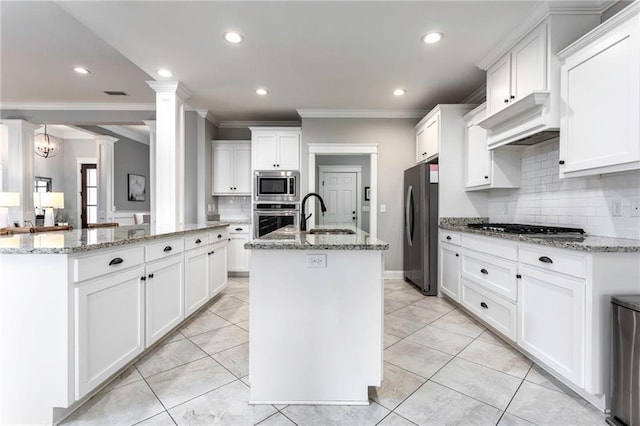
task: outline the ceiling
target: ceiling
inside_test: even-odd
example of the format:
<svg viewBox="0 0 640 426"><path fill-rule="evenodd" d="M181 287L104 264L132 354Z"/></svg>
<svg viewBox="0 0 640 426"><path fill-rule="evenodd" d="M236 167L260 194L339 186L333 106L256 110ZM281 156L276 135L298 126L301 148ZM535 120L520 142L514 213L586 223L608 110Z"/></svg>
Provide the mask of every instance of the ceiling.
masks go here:
<svg viewBox="0 0 640 426"><path fill-rule="evenodd" d="M484 73L474 65L531 13L535 1L412 1L331 2L319 1L259 2L237 1L93 1L21 2L1 1L2 38L0 102L81 102L154 103L155 96L145 80L164 80L155 73L160 68L166 68L194 94L188 102L195 108L208 110L219 121L297 120L296 109L339 109L403 111L425 110L438 103L455 103L461 101L484 83ZM439 43L429 46L421 42L421 36L430 31L441 31L446 37ZM223 33L230 30L239 31L246 39L240 45L232 45L223 40ZM103 90L124 90L128 97L108 97ZM92 74L82 76L71 71L77 65L86 66ZM254 94L257 87L266 87L270 93L262 98ZM403 87L407 94L396 98L391 91Z"/></svg>

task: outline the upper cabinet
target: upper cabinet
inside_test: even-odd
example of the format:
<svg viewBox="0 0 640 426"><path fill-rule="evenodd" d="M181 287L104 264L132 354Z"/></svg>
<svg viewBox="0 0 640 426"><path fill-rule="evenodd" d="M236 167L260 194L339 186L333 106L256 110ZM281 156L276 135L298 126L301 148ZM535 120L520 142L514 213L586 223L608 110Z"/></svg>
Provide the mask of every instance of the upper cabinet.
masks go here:
<svg viewBox="0 0 640 426"><path fill-rule="evenodd" d="M437 108L432 111L422 120L416 126L416 163L433 159L437 157L439 153L440 125L440 112Z"/></svg>
<svg viewBox="0 0 640 426"><path fill-rule="evenodd" d="M300 166L300 140L301 133L299 127L276 128L264 127L252 127L252 151L253 153L252 170L299 170Z"/></svg>
<svg viewBox="0 0 640 426"><path fill-rule="evenodd" d="M212 195L251 195L251 146L249 141L213 141L213 188Z"/></svg>
<svg viewBox="0 0 640 426"><path fill-rule="evenodd" d="M560 177L573 177L640 169L640 3L634 3L558 54L563 63L561 69L561 94L563 107L560 125Z"/></svg>
<svg viewBox="0 0 640 426"><path fill-rule="evenodd" d="M516 147L505 147L498 150L488 150L486 130L476 124L486 116L486 104L483 104L464 116L466 127L465 139L466 179L465 187L467 191L480 190L495 188L516 188L520 186L521 162L521 150Z"/></svg>
<svg viewBox="0 0 640 426"><path fill-rule="evenodd" d="M487 131L487 147L492 149L511 143L522 145L528 145L557 137L560 124L560 64L555 54L599 23L599 13L590 11L573 12L567 9L556 11L550 1L541 6L547 8L544 12L540 12L540 19L532 19L536 24L520 32L520 36L509 45L497 48L477 66L487 71L486 89L487 93L487 116L477 124Z"/></svg>

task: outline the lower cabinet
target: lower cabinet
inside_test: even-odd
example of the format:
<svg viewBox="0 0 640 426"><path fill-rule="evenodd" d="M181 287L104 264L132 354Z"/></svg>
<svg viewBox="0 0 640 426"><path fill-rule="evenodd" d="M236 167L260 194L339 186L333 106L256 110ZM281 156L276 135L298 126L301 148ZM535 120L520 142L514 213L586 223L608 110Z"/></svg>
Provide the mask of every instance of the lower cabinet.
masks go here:
<svg viewBox="0 0 640 426"><path fill-rule="evenodd" d="M209 258L209 289L210 297L214 297L221 291L224 289L227 283L227 245L214 245L208 254Z"/></svg>
<svg viewBox="0 0 640 426"><path fill-rule="evenodd" d="M80 399L142 352L145 348L144 335L144 277L144 269L141 265L122 272L107 275L102 278L81 283L74 288L76 320L75 335L75 398Z"/></svg>
<svg viewBox="0 0 640 426"><path fill-rule="evenodd" d="M182 256L173 256L164 260L149 264L146 268L146 345L149 346L154 343L182 321L185 317L184 312L184 277Z"/></svg>
<svg viewBox="0 0 640 426"><path fill-rule="evenodd" d="M564 277L557 274L522 265L520 270L522 275L518 290L519 302L518 344L533 355L578 386L582 387L584 382L585 326L585 282Z"/></svg>
<svg viewBox="0 0 640 426"><path fill-rule="evenodd" d="M228 268L229 272L249 272L249 259L250 251L244 248L245 243L249 242L249 234L230 234L228 257Z"/></svg>
<svg viewBox="0 0 640 426"><path fill-rule="evenodd" d="M185 252L184 258L185 274L184 290L185 304L185 316L189 316L207 302L210 297L208 273L209 259L209 249L206 247L194 249Z"/></svg>
<svg viewBox="0 0 640 426"><path fill-rule="evenodd" d="M516 305L486 290L463 277L462 280L460 303L490 325L514 342L516 342Z"/></svg>
<svg viewBox="0 0 640 426"><path fill-rule="evenodd" d="M440 290L445 294L456 301L460 301L460 248L455 246L444 243L441 243L440 248L440 263L439 267L440 277Z"/></svg>

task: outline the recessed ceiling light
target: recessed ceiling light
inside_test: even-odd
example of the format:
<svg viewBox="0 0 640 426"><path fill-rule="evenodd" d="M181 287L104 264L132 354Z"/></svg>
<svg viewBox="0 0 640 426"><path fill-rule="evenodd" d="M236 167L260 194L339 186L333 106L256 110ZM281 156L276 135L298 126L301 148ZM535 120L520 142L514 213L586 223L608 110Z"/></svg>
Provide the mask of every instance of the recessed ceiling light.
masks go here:
<svg viewBox="0 0 640 426"><path fill-rule="evenodd" d="M424 43L431 44L439 42L444 36L442 33L437 32L433 32L425 35L422 39Z"/></svg>
<svg viewBox="0 0 640 426"><path fill-rule="evenodd" d="M268 91L266 89L262 88L258 88L255 93L261 96L264 96L268 94Z"/></svg>
<svg viewBox="0 0 640 426"><path fill-rule="evenodd" d="M157 74L162 77L172 77L173 75L169 70L165 69L161 69L157 71Z"/></svg>
<svg viewBox="0 0 640 426"><path fill-rule="evenodd" d="M399 89L401 88L393 90L393 95L396 96L402 96L407 92L403 89Z"/></svg>
<svg viewBox="0 0 640 426"><path fill-rule="evenodd" d="M235 44L240 43L243 41L243 37L239 33L233 32L225 32L224 35L225 40L229 42L229 43L233 43Z"/></svg>
<svg viewBox="0 0 640 426"><path fill-rule="evenodd" d="M83 67L79 67L79 66L74 68L74 71L80 74L89 74L90 72L89 70Z"/></svg>

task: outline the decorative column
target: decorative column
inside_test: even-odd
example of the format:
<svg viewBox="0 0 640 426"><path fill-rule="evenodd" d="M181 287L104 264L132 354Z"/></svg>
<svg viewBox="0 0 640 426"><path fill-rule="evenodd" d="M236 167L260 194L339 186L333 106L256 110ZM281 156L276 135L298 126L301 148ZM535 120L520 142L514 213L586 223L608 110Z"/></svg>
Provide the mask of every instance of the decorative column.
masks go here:
<svg viewBox="0 0 640 426"><path fill-rule="evenodd" d="M155 155L155 169L157 173L151 183L153 190L152 196L155 206L155 220L157 224L168 224L175 225L184 223L185 196L185 101L192 95L179 81L148 81L147 84L156 91L156 122Z"/></svg>
<svg viewBox="0 0 640 426"><path fill-rule="evenodd" d="M10 223L16 221L23 225L25 219L34 223L34 207L33 203L34 181L34 132L38 126L24 120L18 119L8 119L1 122L6 125L8 130L7 145L6 173L7 181L3 183L6 191L20 193L19 207L13 207L9 208L9 217Z"/></svg>
<svg viewBox="0 0 640 426"><path fill-rule="evenodd" d="M150 223L155 225L156 221L155 189L156 179L156 120L143 120L144 124L149 128L149 162L150 167L149 176L149 181L147 187L147 194L150 198Z"/></svg>
<svg viewBox="0 0 640 426"><path fill-rule="evenodd" d="M97 202L98 218L98 222L113 222L115 217L114 192L114 143L119 139L105 135L96 135L95 137L97 148L97 181L98 197Z"/></svg>

